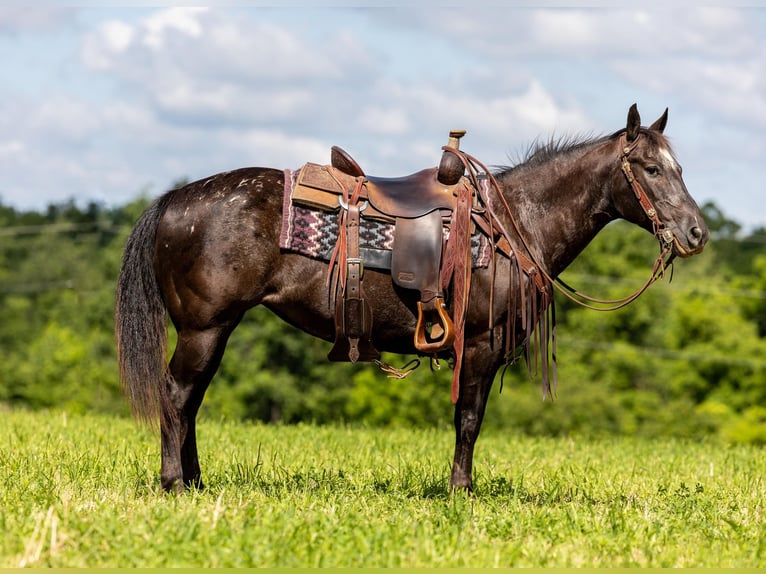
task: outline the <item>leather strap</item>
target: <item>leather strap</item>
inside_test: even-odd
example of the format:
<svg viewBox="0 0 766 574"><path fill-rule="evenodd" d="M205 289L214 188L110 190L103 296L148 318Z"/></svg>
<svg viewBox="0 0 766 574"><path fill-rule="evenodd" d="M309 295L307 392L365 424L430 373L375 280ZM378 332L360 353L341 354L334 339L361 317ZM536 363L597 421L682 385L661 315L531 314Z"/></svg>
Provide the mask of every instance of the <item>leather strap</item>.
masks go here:
<svg viewBox="0 0 766 574"><path fill-rule="evenodd" d="M637 147L638 137L628 146L626 136L624 133L620 140L621 156L620 158L621 168L627 180L639 203L648 218L652 221L654 233L659 239L659 233L664 227L651 201L640 183L634 176L628 157L631 152Z"/></svg>
<svg viewBox="0 0 766 574"><path fill-rule="evenodd" d="M335 255L339 255L338 260L338 274L339 289L336 298L335 320L336 324L336 338L335 343L328 356L332 360L340 361L346 358L354 363L361 359L365 361L380 359L380 354L372 343L372 309L363 291L364 264L360 256L360 213L363 208L358 204L359 194L364 178L360 177L341 218L341 232Z"/></svg>
<svg viewBox="0 0 766 574"><path fill-rule="evenodd" d="M482 231L486 235L491 238L496 250L497 250L511 260L515 256L518 260L525 274L530 275L536 271L536 266L533 260L520 251L514 251L509 241L501 230L495 231L491 229L491 222L484 216L473 212L472 217L474 222ZM539 290L545 290L546 284L543 275L536 273L534 279L534 283ZM498 224L495 220L494 227Z"/></svg>
<svg viewBox="0 0 766 574"><path fill-rule="evenodd" d="M472 200L473 194L471 189L466 185L459 189L455 212L453 213L449 238L442 276L442 285L445 289L452 279L453 321L455 333L453 345L455 361L451 391L451 398L453 403L457 402L459 394L459 376L461 369L464 350L465 332L465 325L471 282L471 264L470 231Z"/></svg>
<svg viewBox="0 0 766 574"><path fill-rule="evenodd" d="M358 203L348 205L346 268L347 272L346 281L346 299L359 299L361 296L361 284L363 269L362 261L359 256L360 209Z"/></svg>

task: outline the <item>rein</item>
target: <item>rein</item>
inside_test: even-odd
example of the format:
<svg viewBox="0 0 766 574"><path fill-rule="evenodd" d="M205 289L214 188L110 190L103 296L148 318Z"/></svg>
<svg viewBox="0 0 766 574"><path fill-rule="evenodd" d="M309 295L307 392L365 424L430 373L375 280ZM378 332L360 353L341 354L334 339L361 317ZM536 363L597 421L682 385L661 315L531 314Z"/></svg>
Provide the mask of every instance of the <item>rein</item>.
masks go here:
<svg viewBox="0 0 766 574"><path fill-rule="evenodd" d="M672 246L675 239L672 231L665 227L651 201L640 183L633 174L628 156L637 147L638 137L628 145L626 135L622 134L620 138L620 167L640 206L652 223L654 236L658 239L660 246L660 254L654 263L649 279L637 290L628 296L618 299L600 299L583 294L570 286L558 277L554 280L554 286L563 294L572 301L581 306L595 311L614 311L626 306L634 301L645 292L648 287L658 280L663 278L667 268L672 265L675 256L672 252ZM587 302L598 304L602 307L591 305Z"/></svg>
<svg viewBox="0 0 766 574"><path fill-rule="evenodd" d="M473 157L461 151L457 151L470 173L474 172L473 166L479 166L486 173L491 185L495 189L516 233L529 255L538 272L561 293L573 302L588 309L599 311L613 311L623 308L637 299L657 280L664 278L666 270L671 267L675 256L672 252L672 246L675 239L672 231L665 227L651 201L640 183L633 174L629 159L630 153L637 147L638 137L628 145L626 135L622 134L620 141L620 167L640 206L652 223L654 236L658 239L660 246L660 253L653 265L651 273L646 282L630 295L617 299L602 299L586 295L570 286L560 278L553 278L547 272L535 259L533 253L520 230L509 204L502 193L499 183L487 168ZM491 212L491 226L497 227L503 237L510 243L510 236ZM507 254L508 249L501 249Z"/></svg>

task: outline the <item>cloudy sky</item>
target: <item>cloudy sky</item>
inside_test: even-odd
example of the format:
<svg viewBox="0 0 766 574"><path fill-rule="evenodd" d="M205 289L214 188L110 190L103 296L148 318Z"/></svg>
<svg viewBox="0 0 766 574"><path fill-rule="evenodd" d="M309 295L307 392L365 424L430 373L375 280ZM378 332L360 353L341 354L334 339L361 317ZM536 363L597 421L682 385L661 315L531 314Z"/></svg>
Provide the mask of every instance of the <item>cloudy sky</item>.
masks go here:
<svg viewBox="0 0 766 574"><path fill-rule="evenodd" d="M684 169L686 184L700 203L712 199L729 216L748 227L766 225L766 6L702 7L655 2L644 8L533 7L480 0L464 7L433 1L387 8L358 5L344 8L317 7L285 8L224 3L208 9L145 5L132 7L84 2L78 9L61 3L0 3L0 202L24 210L70 199L120 205L143 193L158 195L179 178L195 179L242 166L296 167L307 161L328 162L330 145L337 144L351 152L370 174L396 176L437 163L449 129L468 129L462 147L488 164L508 164L538 138L579 134L602 135L624 127L629 106L637 101L646 126L669 108L668 134Z"/></svg>

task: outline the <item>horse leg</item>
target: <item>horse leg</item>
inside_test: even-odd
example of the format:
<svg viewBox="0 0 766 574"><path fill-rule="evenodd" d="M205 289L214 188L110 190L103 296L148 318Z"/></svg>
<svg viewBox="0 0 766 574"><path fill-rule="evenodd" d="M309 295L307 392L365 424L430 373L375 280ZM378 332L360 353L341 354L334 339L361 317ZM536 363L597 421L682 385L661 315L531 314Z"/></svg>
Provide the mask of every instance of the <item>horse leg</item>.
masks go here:
<svg viewBox="0 0 766 574"><path fill-rule="evenodd" d="M456 434L456 443L450 482L451 489L464 489L472 492L472 470L474 447L479 434L490 390L502 357L487 344L482 343L474 345L466 345L460 379L460 391L455 410L454 423Z"/></svg>
<svg viewBox="0 0 766 574"><path fill-rule="evenodd" d="M161 484L166 491L179 491L188 486L203 487L196 443L196 417L206 390L220 364L228 338L235 325L217 327L204 330L179 329L177 345L169 365L169 373L162 399L161 438L162 445Z"/></svg>

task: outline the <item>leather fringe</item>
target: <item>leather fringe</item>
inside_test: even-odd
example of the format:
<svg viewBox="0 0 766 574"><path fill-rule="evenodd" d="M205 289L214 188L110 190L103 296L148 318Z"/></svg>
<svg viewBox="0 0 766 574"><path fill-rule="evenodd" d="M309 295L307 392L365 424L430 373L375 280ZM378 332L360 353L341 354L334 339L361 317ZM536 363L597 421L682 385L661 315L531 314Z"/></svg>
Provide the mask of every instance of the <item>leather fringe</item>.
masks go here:
<svg viewBox="0 0 766 574"><path fill-rule="evenodd" d="M472 213L473 220L489 238L492 246L489 329L495 328L493 310L496 266L494 257L497 251L509 259L510 266L505 334L505 349L506 365L513 363L518 359L516 342L517 334L523 336L522 348L530 376L534 377L541 373L543 397L554 399L557 387L555 327L555 314L552 285L545 271L538 269L530 251L527 255L514 244L513 237L503 226L493 210L493 194L488 193L491 187L509 214L515 233L520 235L506 202L502 196L500 186L488 170L474 158L461 151L455 151L461 158L467 170L467 176L480 201L480 209ZM453 348L455 360L452 384L452 402L457 402L459 395L459 382L463 357L465 316L470 286L470 261L468 268L468 279L464 287L460 287L453 274L453 318L456 328L456 336ZM449 258L462 251L457 241L451 251L448 244ZM520 316L523 333L517 333L517 320ZM442 276L444 288L448 285L450 276ZM528 251L528 247L521 237L522 246ZM453 225L458 216L457 212L453 217ZM479 176L479 167L483 173Z"/></svg>

